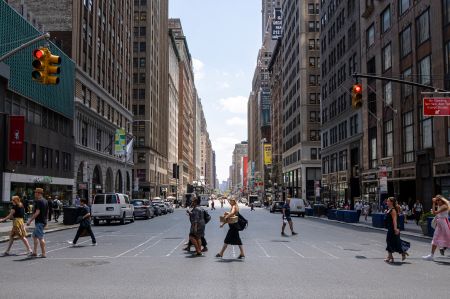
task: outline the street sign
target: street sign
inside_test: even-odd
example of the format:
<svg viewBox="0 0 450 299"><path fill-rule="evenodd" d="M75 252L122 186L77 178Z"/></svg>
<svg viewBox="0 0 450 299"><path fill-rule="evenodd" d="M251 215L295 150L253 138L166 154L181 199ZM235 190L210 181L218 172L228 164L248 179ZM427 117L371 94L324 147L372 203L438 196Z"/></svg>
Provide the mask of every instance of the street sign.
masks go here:
<svg viewBox="0 0 450 299"><path fill-rule="evenodd" d="M379 169L378 175L379 179L379 183L380 193L386 193L388 192L387 179L387 167L385 166L380 166Z"/></svg>
<svg viewBox="0 0 450 299"><path fill-rule="evenodd" d="M448 97L425 97L423 100L423 115L426 116L450 116L450 98Z"/></svg>

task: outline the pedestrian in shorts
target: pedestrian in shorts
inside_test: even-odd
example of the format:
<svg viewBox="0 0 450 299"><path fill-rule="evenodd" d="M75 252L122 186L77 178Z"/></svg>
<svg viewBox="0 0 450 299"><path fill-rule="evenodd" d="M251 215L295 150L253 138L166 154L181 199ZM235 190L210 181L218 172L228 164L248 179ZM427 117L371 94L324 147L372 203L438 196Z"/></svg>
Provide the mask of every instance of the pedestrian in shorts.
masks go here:
<svg viewBox="0 0 450 299"><path fill-rule="evenodd" d="M37 247L39 242L41 250L41 257L46 259L46 246L44 236L44 229L47 225L48 207L48 202L43 196L43 188L36 188L34 192L35 194L35 201L33 214L27 222L28 227L34 220L35 226L32 236L34 245L33 250L32 257L37 257Z"/></svg>
<svg viewBox="0 0 450 299"><path fill-rule="evenodd" d="M282 230L281 235L283 236L287 236L284 231L285 231L286 224L289 223L289 225L292 235L297 235L297 234L293 229L293 224L290 213L290 203L291 199L292 198L288 197L285 202L282 209L283 219Z"/></svg>

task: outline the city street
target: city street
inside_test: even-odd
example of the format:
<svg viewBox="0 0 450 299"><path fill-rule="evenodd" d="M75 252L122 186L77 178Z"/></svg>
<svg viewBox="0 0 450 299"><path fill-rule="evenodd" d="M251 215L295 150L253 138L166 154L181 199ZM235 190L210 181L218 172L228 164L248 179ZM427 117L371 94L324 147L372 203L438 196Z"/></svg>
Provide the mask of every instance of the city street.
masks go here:
<svg viewBox="0 0 450 299"><path fill-rule="evenodd" d="M182 250L187 239L189 224L184 209L177 209L175 213L125 225L101 225L93 228L99 244L95 247L91 246L90 238L80 238L77 248L70 247L66 240L72 240L75 229L47 234L48 255L46 259L29 259L21 255L0 258L1 278L3 284L0 298L226 298L426 298L432 289L434 298L448 297L448 276L450 264L450 256L438 257L436 262L422 261L421 256L429 253L430 246L427 240L404 238L411 242L410 256L403 264L396 255L396 263L390 266L384 262L385 235L381 232L368 229L328 223L314 218L293 218L295 230L300 234L294 237L284 237L280 235L281 216L260 208L253 212L243 207L240 212L249 220L249 227L240 234L245 246L246 260L237 260L239 253L237 246L228 248L222 260L214 257L221 247L227 228L219 228L218 217L226 209L210 211L212 218L206 229L209 251L202 257L193 257ZM22 244L16 242L11 253L23 252ZM2 253L7 243L1 243L0 248Z"/></svg>

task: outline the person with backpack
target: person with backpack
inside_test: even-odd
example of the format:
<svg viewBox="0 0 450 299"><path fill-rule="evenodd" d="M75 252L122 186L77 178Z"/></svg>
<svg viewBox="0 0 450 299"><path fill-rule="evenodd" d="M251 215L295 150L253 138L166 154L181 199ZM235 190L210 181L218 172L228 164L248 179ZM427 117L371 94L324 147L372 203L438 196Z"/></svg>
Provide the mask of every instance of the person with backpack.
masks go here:
<svg viewBox="0 0 450 299"><path fill-rule="evenodd" d="M286 224L289 223L289 228L290 226L291 233L293 236L298 234L293 230L293 223L291 218L290 209L290 204L291 198L289 197L288 196L282 208L283 220L281 236L287 236L284 231L285 231Z"/></svg>
<svg viewBox="0 0 450 299"><path fill-rule="evenodd" d="M192 210L186 212L189 214L191 225L189 236L190 242L194 245L196 252L194 256L203 256L201 249L201 238L204 237L205 226L204 211L198 207L199 202L200 201L196 198L192 200Z"/></svg>
<svg viewBox="0 0 450 299"><path fill-rule="evenodd" d="M231 206L231 209L229 213L225 213L225 222L221 223L220 227L223 227L229 218L234 216L238 217L238 223L229 224L229 229L227 234L225 238L223 246L221 250L216 256L218 258L222 258L225 251L228 245L239 245L240 254L237 259L244 259L245 257L243 245L239 235L239 230L243 230L247 224L247 221L239 213L239 208L237 204L236 199L232 198L229 202Z"/></svg>
<svg viewBox="0 0 450 299"><path fill-rule="evenodd" d="M62 203L58 198L58 196L55 196L55 200L54 198L53 203L54 219L57 223L60 216L62 207Z"/></svg>
<svg viewBox="0 0 450 299"><path fill-rule="evenodd" d="M205 226L206 228L206 224L211 220L211 216L209 214L205 209L201 209L203 213L204 223L205 221ZM202 248L201 252L207 252L208 250L207 246L207 242L204 236L202 236L201 239L201 244ZM192 245L193 245L191 241L189 240L190 241L187 243L185 248L182 249L189 252Z"/></svg>

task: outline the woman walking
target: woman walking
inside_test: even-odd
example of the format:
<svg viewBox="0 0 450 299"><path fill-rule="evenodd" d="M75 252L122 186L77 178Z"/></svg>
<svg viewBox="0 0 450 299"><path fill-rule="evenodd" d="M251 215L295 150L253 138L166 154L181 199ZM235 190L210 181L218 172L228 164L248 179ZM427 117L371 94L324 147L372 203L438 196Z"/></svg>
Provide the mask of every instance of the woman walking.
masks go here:
<svg viewBox="0 0 450 299"><path fill-rule="evenodd" d="M388 256L385 260L385 262L390 263L394 263L393 253L396 252L402 254L402 262L408 255L407 251L411 245L409 243L400 239L400 231L398 227L398 223L400 208L395 198L393 197L389 197L386 202L388 209L385 218L386 226L388 230L386 240L387 245L386 249L388 253Z"/></svg>
<svg viewBox="0 0 450 299"><path fill-rule="evenodd" d="M10 255L10 250L13 244L15 236L19 237L23 242L27 250L27 252L31 257L32 250L27 239L27 233L25 229L24 221L25 209L21 201L19 196L12 196L12 207L9 215L4 218L0 219L0 222L3 222L9 219L13 219L13 226L9 236L9 243L7 248L3 255L6 256Z"/></svg>
<svg viewBox="0 0 450 299"><path fill-rule="evenodd" d="M239 232L238 228L236 224L229 224L229 229L224 241L224 244L220 252L215 256L218 258L222 258L225 251L228 245L239 245L240 254L237 259L244 259L245 257L244 251L241 239L240 240ZM235 216L239 216L239 208L235 199L233 197L229 202L231 206L231 209L229 213L225 213L225 221L231 217ZM220 227L224 227L225 223L221 223Z"/></svg>
<svg viewBox="0 0 450 299"><path fill-rule="evenodd" d="M199 202L199 198L194 198L191 205L193 210L186 212L189 214L190 218L191 225L189 237L190 241L194 246L196 251L195 256L202 256L202 251L201 249L202 243L201 239L204 238L205 227L205 223L203 211L198 206Z"/></svg>
<svg viewBox="0 0 450 299"><path fill-rule="evenodd" d="M448 218L450 207L449 201L442 196L438 195L432 199L432 212L435 216L436 225L433 237L432 242L431 254L423 257L423 259L430 261L434 260L434 254L437 247L441 248L441 252L442 256L445 252L445 248L450 248L450 224Z"/></svg>

